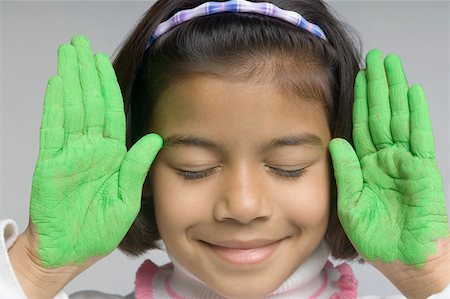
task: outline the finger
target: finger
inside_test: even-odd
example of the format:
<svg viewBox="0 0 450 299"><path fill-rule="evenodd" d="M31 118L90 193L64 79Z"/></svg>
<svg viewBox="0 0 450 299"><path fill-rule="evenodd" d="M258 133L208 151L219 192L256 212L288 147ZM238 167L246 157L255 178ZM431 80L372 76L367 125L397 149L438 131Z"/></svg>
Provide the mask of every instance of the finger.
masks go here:
<svg viewBox="0 0 450 299"><path fill-rule="evenodd" d="M134 144L125 157L121 165L119 175L119 189L121 192L121 197L128 209L137 213L139 211L141 194L142 194L142 187L146 176L153 161L163 144L162 138L156 134L148 134L140 139L140 140Z"/></svg>
<svg viewBox="0 0 450 299"><path fill-rule="evenodd" d="M353 138L356 152L360 160L367 155L377 152L372 140L369 128L368 112L367 93L367 84L365 71L361 70L358 74L355 80L354 96L353 111Z"/></svg>
<svg viewBox="0 0 450 299"><path fill-rule="evenodd" d="M413 85L409 90L408 94L410 114L411 139L410 141L411 151L413 154L422 158L435 158L435 147L431 123L426 98L423 89L420 85Z"/></svg>
<svg viewBox="0 0 450 299"><path fill-rule="evenodd" d="M40 132L40 142L39 159L44 159L52 157L63 148L65 139L64 132L64 91L63 80L59 76L51 77L48 83L44 99L43 117L42 118Z"/></svg>
<svg viewBox="0 0 450 299"><path fill-rule="evenodd" d="M124 107L121 91L116 77L115 72L107 55L98 52L95 56L96 63L103 95L105 100L105 116L104 137L115 139L122 143L125 143L126 129Z"/></svg>
<svg viewBox="0 0 450 299"><path fill-rule="evenodd" d="M366 61L366 72L368 84L368 100L369 126L372 140L377 149L379 150L392 145L393 141L390 130L390 122L391 116L388 86L385 71L382 59L382 55L381 51L377 49L373 49L367 54Z"/></svg>
<svg viewBox="0 0 450 299"><path fill-rule="evenodd" d="M384 61L386 72L389 88L389 93L391 112L391 131L394 142L400 147L402 147L409 151L410 150L409 141L409 135L410 131L409 126L409 114L410 116L408 101L408 83L400 59L397 55L389 55Z"/></svg>
<svg viewBox="0 0 450 299"><path fill-rule="evenodd" d="M65 44L58 48L58 75L64 80L64 119L65 141L67 142L70 136L79 135L83 133L84 121L84 110L82 102L81 86L79 81L77 56L75 48L71 45Z"/></svg>
<svg viewBox="0 0 450 299"><path fill-rule="evenodd" d="M103 97L101 92L101 88L98 76L93 53L88 39L82 35L77 35L72 38L72 43L77 51L78 59L80 83L81 83L82 91L83 104L85 115L84 133L91 135L103 135L105 111L105 106Z"/></svg>
<svg viewBox="0 0 450 299"><path fill-rule="evenodd" d="M338 211L340 214L344 213L353 207L356 206L359 195L362 191L363 187L363 177L361 167L357 156L351 145L344 139L339 138L335 138L330 141L329 146L331 156L333 164L334 174L336 181L338 196Z"/></svg>

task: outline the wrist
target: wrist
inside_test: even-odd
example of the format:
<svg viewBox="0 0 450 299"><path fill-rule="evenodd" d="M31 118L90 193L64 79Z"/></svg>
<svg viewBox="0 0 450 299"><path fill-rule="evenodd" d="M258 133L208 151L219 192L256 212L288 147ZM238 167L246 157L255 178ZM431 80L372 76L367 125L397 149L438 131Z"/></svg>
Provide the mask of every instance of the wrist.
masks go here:
<svg viewBox="0 0 450 299"><path fill-rule="evenodd" d="M450 268L448 268L446 274L443 270L435 273L430 273L424 276L413 279L403 282L403 283L403 287L399 288L402 293L408 298L427 298L435 294L442 292L450 283L450 278L448 274ZM402 284L399 284L400 287Z"/></svg>
<svg viewBox="0 0 450 299"><path fill-rule="evenodd" d="M383 267L377 267L380 265L377 262L371 263L379 270L408 298L427 298L432 295L443 291L450 283L450 238L437 240L436 254L428 258L423 268L419 269L412 266L406 266L399 261L393 263L389 263L389 269L384 263Z"/></svg>
<svg viewBox="0 0 450 299"><path fill-rule="evenodd" d="M24 292L29 299L40 298L52 298L57 294L72 280L99 259L92 259L87 263L81 266L71 265L55 268L47 268L43 266L37 254L37 246L26 230L17 239L13 246L7 251L13 268L19 283Z"/></svg>

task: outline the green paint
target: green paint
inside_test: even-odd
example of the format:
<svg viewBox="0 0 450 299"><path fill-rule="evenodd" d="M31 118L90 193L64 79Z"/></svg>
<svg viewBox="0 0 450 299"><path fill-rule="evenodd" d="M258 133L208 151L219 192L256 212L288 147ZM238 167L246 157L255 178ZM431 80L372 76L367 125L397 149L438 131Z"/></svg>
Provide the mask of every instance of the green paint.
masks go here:
<svg viewBox="0 0 450 299"><path fill-rule="evenodd" d="M367 260L374 261L392 262L398 259L407 264L422 268L427 257L436 253L436 240L449 235L447 212L441 177L436 160L432 130L426 99L422 87L417 84L408 89L408 84L399 57L395 55L389 55L383 62L381 50L373 49L366 56L366 70L360 71L355 81L355 98L353 110L353 135L355 151L346 140L337 138L332 140L329 146L333 162L338 191L338 214L346 233L361 255Z"/></svg>
<svg viewBox="0 0 450 299"><path fill-rule="evenodd" d="M121 92L111 63L105 54L93 55L89 42L85 36L73 36L71 44L62 45L58 51L58 75L50 79L45 96L43 115L40 134L40 146L39 155L33 178L30 206L30 214L38 235L38 254L44 266L49 267L63 266L71 263L82 264L90 257L107 255L115 249L128 231L139 211L143 183L151 164L163 142L161 137L155 134L146 135L134 145L127 154L125 142L125 117Z"/></svg>

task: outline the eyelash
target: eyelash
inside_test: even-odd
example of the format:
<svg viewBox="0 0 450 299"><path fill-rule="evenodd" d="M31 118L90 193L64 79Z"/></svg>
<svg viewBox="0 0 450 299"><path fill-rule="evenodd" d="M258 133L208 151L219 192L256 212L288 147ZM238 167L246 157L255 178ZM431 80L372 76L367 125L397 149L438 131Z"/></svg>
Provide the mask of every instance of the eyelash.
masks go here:
<svg viewBox="0 0 450 299"><path fill-rule="evenodd" d="M303 176L306 172L306 168L303 168L295 170L289 171L267 166L269 169L269 171L285 179L297 179Z"/></svg>
<svg viewBox="0 0 450 299"><path fill-rule="evenodd" d="M279 176L284 179L297 179L303 176L306 172L306 168L303 168L295 170L289 171L267 166L269 169L269 171ZM198 171L193 171L179 170L179 174L187 180L193 180L200 179L206 177L210 175L216 171L216 168L206 169L208 170Z"/></svg>

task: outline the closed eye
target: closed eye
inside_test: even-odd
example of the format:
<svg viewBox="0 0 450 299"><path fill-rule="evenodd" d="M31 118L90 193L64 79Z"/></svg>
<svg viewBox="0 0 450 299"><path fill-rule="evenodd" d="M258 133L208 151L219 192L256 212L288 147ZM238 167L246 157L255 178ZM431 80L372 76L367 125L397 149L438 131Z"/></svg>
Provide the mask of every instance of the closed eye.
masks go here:
<svg viewBox="0 0 450 299"><path fill-rule="evenodd" d="M213 174L218 170L218 166L204 170L198 171L193 171L178 169L178 174L187 180L192 180L201 179ZM302 168L294 170L285 170L269 166L266 166L269 170L272 173L283 178L290 179L296 179L302 177L306 172L306 168Z"/></svg>
<svg viewBox="0 0 450 299"><path fill-rule="evenodd" d="M282 169L269 166L265 166L269 169L269 171L283 178L290 179L295 179L299 178L305 174L306 172L306 168L302 168L294 170L284 170Z"/></svg>
<svg viewBox="0 0 450 299"><path fill-rule="evenodd" d="M191 180L200 179L208 176L216 172L218 168L219 167L214 167L205 170L197 171L193 171L178 169L178 174L180 175L187 180Z"/></svg>

